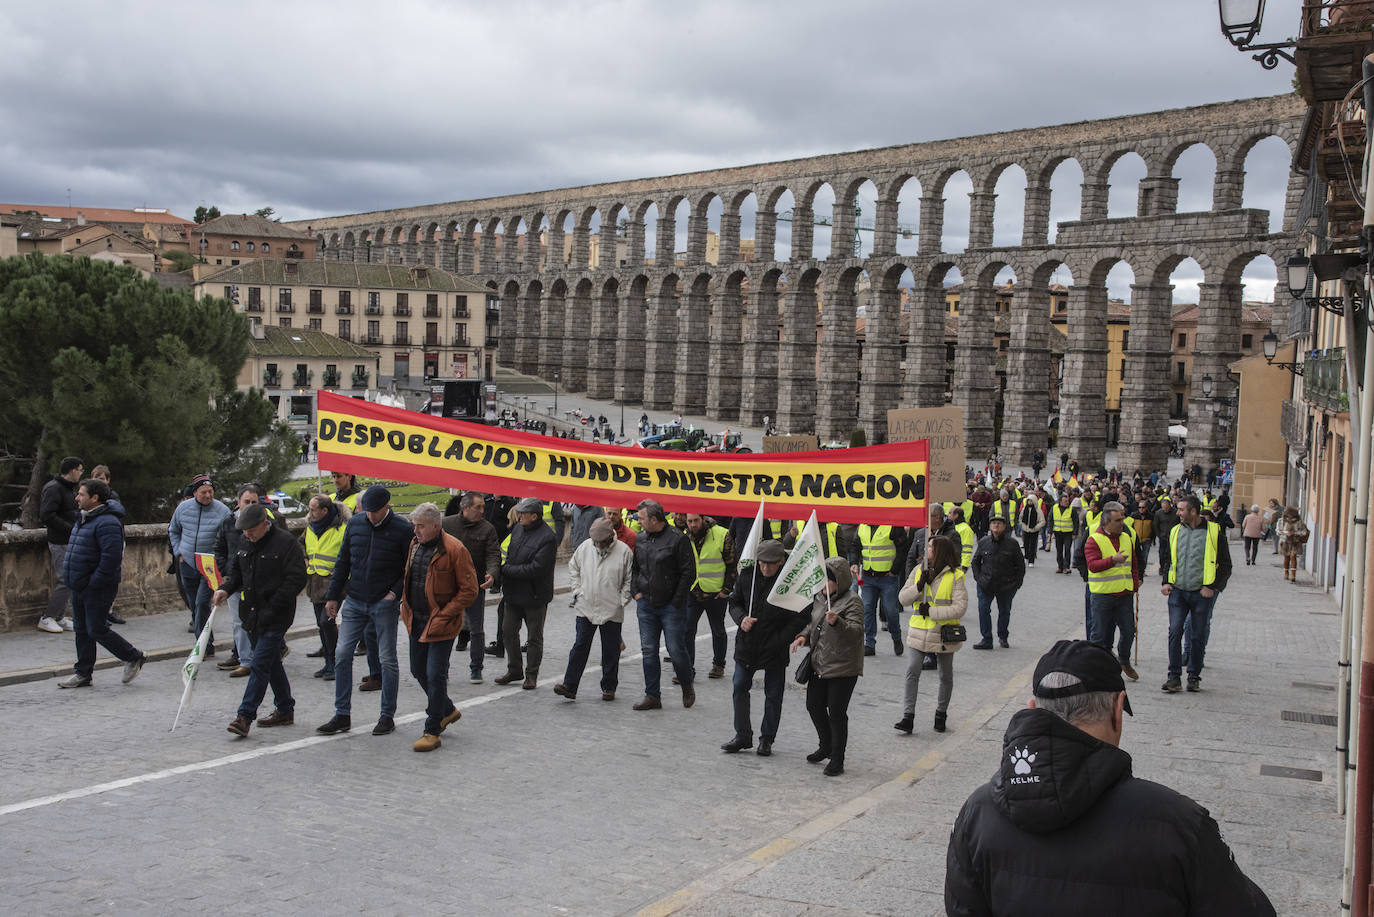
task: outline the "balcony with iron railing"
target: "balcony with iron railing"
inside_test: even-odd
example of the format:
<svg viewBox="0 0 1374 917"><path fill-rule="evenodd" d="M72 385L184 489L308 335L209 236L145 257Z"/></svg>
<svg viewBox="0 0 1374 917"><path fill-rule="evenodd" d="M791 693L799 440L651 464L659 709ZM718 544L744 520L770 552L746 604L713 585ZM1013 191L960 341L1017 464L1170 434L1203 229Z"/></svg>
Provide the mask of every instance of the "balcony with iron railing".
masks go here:
<svg viewBox="0 0 1374 917"><path fill-rule="evenodd" d="M365 344L378 345L383 344L383 339L381 333L369 333L364 334L361 339L361 343Z"/></svg>
<svg viewBox="0 0 1374 917"><path fill-rule="evenodd" d="M323 375L323 386L326 388L337 388L341 383L341 374L339 371L326 369Z"/></svg>
<svg viewBox="0 0 1374 917"><path fill-rule="evenodd" d="M248 312L263 312L263 306L260 301L256 302L251 301L246 304L245 309Z"/></svg>
<svg viewBox="0 0 1374 917"><path fill-rule="evenodd" d="M306 369L298 369L293 371L292 377L293 379L293 385L297 388L308 388L313 380L313 371Z"/></svg>
<svg viewBox="0 0 1374 917"><path fill-rule="evenodd" d="M397 305L394 309L394 315L398 317L407 317L411 315L411 311L409 305Z"/></svg>
<svg viewBox="0 0 1374 917"><path fill-rule="evenodd" d="M336 314L341 315L352 315L352 309L351 304L343 303L339 303L336 307Z"/></svg>
<svg viewBox="0 0 1374 917"><path fill-rule="evenodd" d="M424 317L429 318L436 318L441 317L441 309L436 305L430 305L426 304L424 311Z"/></svg>
<svg viewBox="0 0 1374 917"><path fill-rule="evenodd" d="M277 313L294 313L295 311L294 305L290 303L279 303L277 309Z"/></svg>
<svg viewBox="0 0 1374 917"><path fill-rule="evenodd" d="M383 314L382 306L378 305L368 304L365 311L367 315L378 316Z"/></svg>
<svg viewBox="0 0 1374 917"><path fill-rule="evenodd" d="M1304 363L1303 396L1308 403L1332 412L1349 412L1349 397L1346 381L1344 347L1312 351Z"/></svg>
<svg viewBox="0 0 1374 917"><path fill-rule="evenodd" d="M409 345L409 335L397 333L393 337L393 344L401 346L405 346Z"/></svg>
<svg viewBox="0 0 1374 917"><path fill-rule="evenodd" d="M368 371L355 369L352 375L351 380L352 387L356 389L365 388L368 386L369 375Z"/></svg>
<svg viewBox="0 0 1374 917"><path fill-rule="evenodd" d="M280 370L265 370L263 374L263 383L265 388L278 388L281 386L282 374Z"/></svg>
<svg viewBox="0 0 1374 917"><path fill-rule="evenodd" d="M322 303L309 303L307 310L309 314L323 314L325 311L324 307Z"/></svg>
<svg viewBox="0 0 1374 917"><path fill-rule="evenodd" d="M1367 0L1304 0L1300 32L1295 51L1297 83L1301 94L1310 103L1340 101L1361 77L1361 61L1371 49L1371 28L1374 24L1374 6Z"/></svg>

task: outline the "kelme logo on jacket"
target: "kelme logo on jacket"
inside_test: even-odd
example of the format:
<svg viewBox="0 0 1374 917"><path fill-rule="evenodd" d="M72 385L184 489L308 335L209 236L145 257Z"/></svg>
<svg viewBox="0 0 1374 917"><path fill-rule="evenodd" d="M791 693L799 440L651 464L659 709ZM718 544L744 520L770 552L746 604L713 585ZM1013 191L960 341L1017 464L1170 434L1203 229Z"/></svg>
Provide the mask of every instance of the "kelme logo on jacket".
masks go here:
<svg viewBox="0 0 1374 917"><path fill-rule="evenodd" d="M1012 784L1027 784L1040 782L1039 776L1032 773L1032 764L1036 759L1036 754L1029 752L1028 747L1023 747L1019 749L1014 748L1009 755L1015 776L1009 779Z"/></svg>

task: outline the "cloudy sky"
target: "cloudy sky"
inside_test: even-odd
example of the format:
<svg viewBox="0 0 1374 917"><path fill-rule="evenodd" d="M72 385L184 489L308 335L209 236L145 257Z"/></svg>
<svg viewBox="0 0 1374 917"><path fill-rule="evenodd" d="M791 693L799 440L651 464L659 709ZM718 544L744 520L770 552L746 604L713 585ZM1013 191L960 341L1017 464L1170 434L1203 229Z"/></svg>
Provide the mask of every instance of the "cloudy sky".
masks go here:
<svg viewBox="0 0 1374 917"><path fill-rule="evenodd" d="M1148 3L1055 0L699 2L361 2L195 4L78 2L6 4L0 11L0 202L166 208L189 218L201 202L232 212L268 206L290 219L488 196L1075 121L1285 92L1291 88L1292 66L1268 72L1224 41L1210 0L1152 0ZM1286 147L1275 139L1258 146L1247 165L1246 205L1279 209L1286 177ZM1212 156L1195 147L1179 164L1181 210L1210 207ZM1014 172L998 187L998 244L1018 239L1023 178ZM1134 185L1144 165L1128 158L1114 171L1111 216L1134 213ZM968 188L949 187L944 248L961 250L966 232ZM1076 214L1080 173L1071 165L1055 175L1052 220ZM1269 2L1264 37L1279 40L1298 31L1299 0ZM1247 276L1249 299L1272 297L1273 266L1257 263ZM1182 298L1197 281L1186 265L1175 277ZM1125 291L1130 271L1120 267L1112 291ZM916 223L914 193L899 218ZM816 232L821 255L830 242L824 230Z"/></svg>

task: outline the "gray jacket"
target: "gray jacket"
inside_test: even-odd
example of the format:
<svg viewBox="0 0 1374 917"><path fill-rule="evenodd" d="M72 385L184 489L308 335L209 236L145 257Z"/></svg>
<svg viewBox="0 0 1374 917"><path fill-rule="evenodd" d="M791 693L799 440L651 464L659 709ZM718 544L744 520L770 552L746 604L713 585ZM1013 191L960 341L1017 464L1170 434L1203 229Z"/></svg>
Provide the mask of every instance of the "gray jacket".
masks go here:
<svg viewBox="0 0 1374 917"><path fill-rule="evenodd" d="M834 576L840 593L831 598L828 606L823 593L813 599L810 628L805 632L812 653L811 660L815 675L822 678L835 678L862 675L864 654L863 640L864 622L864 608L861 598L848 590L853 580L847 562L839 558L829 558L826 563L827 568ZM833 625L826 622L827 607L838 616Z"/></svg>

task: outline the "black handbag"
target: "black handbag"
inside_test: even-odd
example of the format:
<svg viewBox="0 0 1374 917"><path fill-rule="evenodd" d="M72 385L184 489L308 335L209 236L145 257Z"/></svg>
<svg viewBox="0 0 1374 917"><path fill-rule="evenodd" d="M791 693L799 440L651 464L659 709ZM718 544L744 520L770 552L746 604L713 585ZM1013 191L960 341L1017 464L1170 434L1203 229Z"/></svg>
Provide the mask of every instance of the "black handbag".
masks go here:
<svg viewBox="0 0 1374 917"><path fill-rule="evenodd" d="M812 651L808 651L799 663L794 673L794 678L797 683L804 684L808 683L813 676L814 672L812 661Z"/></svg>
<svg viewBox="0 0 1374 917"><path fill-rule="evenodd" d="M942 643L959 643L967 641L967 629L961 624L955 623L953 624L943 624L940 628L940 635Z"/></svg>

